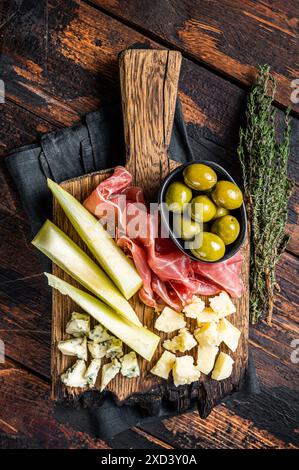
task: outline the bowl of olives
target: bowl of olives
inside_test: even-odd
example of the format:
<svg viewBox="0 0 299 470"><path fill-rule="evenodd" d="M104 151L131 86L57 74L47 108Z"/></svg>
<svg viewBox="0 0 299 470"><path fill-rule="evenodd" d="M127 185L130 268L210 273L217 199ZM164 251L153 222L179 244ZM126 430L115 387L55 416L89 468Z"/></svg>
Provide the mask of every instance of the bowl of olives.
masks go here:
<svg viewBox="0 0 299 470"><path fill-rule="evenodd" d="M159 203L162 223L178 248L194 260L209 263L222 262L232 257L241 247L246 237L247 231L247 225L246 212L242 192L234 180L226 170L216 163L208 161L202 161L183 164L178 167L167 176L161 187L159 195Z"/></svg>

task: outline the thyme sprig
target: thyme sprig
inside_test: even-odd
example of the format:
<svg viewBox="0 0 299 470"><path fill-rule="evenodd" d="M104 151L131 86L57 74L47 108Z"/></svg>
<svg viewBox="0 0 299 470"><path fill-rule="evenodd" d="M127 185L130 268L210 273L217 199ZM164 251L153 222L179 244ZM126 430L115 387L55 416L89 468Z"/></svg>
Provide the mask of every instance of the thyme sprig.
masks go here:
<svg viewBox="0 0 299 470"><path fill-rule="evenodd" d="M289 109L285 115L285 130L279 142L277 136L276 119L276 110L272 105L275 94L276 84L274 77L270 73L270 67L266 65L260 67L257 83L253 86L247 102L246 119L246 127L240 130L240 137L238 153L242 168L250 231L250 315L252 323L257 323L262 316L266 315L267 322L271 323L275 289L279 289L275 277L275 267L287 245L289 238L285 231L289 199L294 187L294 182L288 178L288 162L290 151L290 135L291 131Z"/></svg>

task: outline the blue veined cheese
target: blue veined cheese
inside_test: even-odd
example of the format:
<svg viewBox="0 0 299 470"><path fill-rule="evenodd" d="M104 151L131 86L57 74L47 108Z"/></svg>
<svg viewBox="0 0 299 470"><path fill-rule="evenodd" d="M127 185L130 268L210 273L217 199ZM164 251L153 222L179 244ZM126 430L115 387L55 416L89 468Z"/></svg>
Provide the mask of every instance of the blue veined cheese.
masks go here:
<svg viewBox="0 0 299 470"><path fill-rule="evenodd" d="M107 351L108 347L108 342L96 343L92 341L88 341L87 346L88 344L88 349L93 359L100 359L106 356Z"/></svg>
<svg viewBox="0 0 299 470"><path fill-rule="evenodd" d="M166 349L172 352L176 352L177 351L182 352L182 353L190 350L197 345L197 343L195 339L191 333L186 329L188 328L184 328L180 330L179 329L179 334L171 339L169 340L164 341L163 346Z"/></svg>
<svg viewBox="0 0 299 470"><path fill-rule="evenodd" d="M216 361L215 366L211 375L212 379L219 381L227 378L231 375L234 362L234 360L227 354L223 352L220 352Z"/></svg>
<svg viewBox="0 0 299 470"><path fill-rule="evenodd" d="M84 314L76 312L73 312L71 316L71 320L67 323L66 329L66 333L71 335L75 337L81 337L89 334L90 328L90 317L88 314Z"/></svg>
<svg viewBox="0 0 299 470"><path fill-rule="evenodd" d="M162 378L167 379L168 379L170 372L172 369L176 360L176 356L175 355L168 351L164 351L161 357L160 358L151 370L151 373Z"/></svg>
<svg viewBox="0 0 299 470"><path fill-rule="evenodd" d="M89 387L93 387L95 385L97 378L101 365L101 359L93 359L89 365L84 376Z"/></svg>
<svg viewBox="0 0 299 470"><path fill-rule="evenodd" d="M205 323L199 328L194 331L194 335L196 339L201 346L208 345L213 346L217 346L221 343L219 336L217 327L217 323L213 322L209 322L211 323Z"/></svg>
<svg viewBox="0 0 299 470"><path fill-rule="evenodd" d="M89 339L90 339L96 343L100 343L111 339L112 337L102 325L98 324L90 331L89 335Z"/></svg>
<svg viewBox="0 0 299 470"><path fill-rule="evenodd" d="M137 359L136 353L132 350L131 352L127 354L122 358L121 359L121 372L123 376L130 378L136 377L140 376L140 371Z"/></svg>
<svg viewBox="0 0 299 470"><path fill-rule="evenodd" d="M234 325L225 318L222 318L219 323L217 328L220 340L224 342L231 350L233 352L235 352L238 346L238 344L241 333Z"/></svg>
<svg viewBox="0 0 299 470"><path fill-rule="evenodd" d="M199 344L197 352L197 361L196 366L200 372L201 372L207 375L211 372L214 366L216 357L220 349L216 346L205 345L201 346Z"/></svg>
<svg viewBox="0 0 299 470"><path fill-rule="evenodd" d="M223 291L217 296L210 298L209 299L210 306L214 312L216 312L220 318L227 316L236 312L236 308L232 301L230 297L227 293Z"/></svg>
<svg viewBox="0 0 299 470"><path fill-rule="evenodd" d="M104 365L103 365L102 369L101 382L101 387L100 391L103 391L111 380L117 375L120 370L121 366L120 362L115 358L112 361Z"/></svg>
<svg viewBox="0 0 299 470"><path fill-rule="evenodd" d="M187 355L185 356L177 357L174 365L172 370L173 374L174 385L176 386L190 384L198 380L199 380L201 374L199 370L194 366L194 360L192 356Z"/></svg>
<svg viewBox="0 0 299 470"><path fill-rule="evenodd" d="M85 376L86 370L86 365L84 360L77 360L77 361L74 365L64 372L61 376L61 380L63 384L69 387L75 387L82 388L86 387L87 383Z"/></svg>
<svg viewBox="0 0 299 470"><path fill-rule="evenodd" d="M58 348L61 352L63 354L69 356L75 356L79 359L87 360L87 342L86 337L82 338L81 337L77 338L73 338L68 340L58 342Z"/></svg>
<svg viewBox="0 0 299 470"><path fill-rule="evenodd" d="M183 308L183 312L184 312L186 317L194 319L198 318L198 316L205 308L205 303L201 298L197 296L193 296L191 302L188 304Z"/></svg>
<svg viewBox="0 0 299 470"><path fill-rule="evenodd" d="M109 358L119 357L123 356L123 344L121 340L117 338L113 337L107 342L107 346L106 357Z"/></svg>
<svg viewBox="0 0 299 470"><path fill-rule="evenodd" d="M159 331L161 331L167 333L173 332L180 329L185 327L186 323L184 319L184 315L183 315L168 307L165 307L161 313L158 317L155 323L155 328Z"/></svg>

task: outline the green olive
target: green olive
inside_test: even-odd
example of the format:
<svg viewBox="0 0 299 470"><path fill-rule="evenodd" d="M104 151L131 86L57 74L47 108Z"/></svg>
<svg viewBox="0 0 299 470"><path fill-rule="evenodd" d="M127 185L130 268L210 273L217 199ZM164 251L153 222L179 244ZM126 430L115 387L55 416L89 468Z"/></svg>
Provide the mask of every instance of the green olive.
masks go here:
<svg viewBox="0 0 299 470"><path fill-rule="evenodd" d="M192 199L191 204L189 207L189 211L191 215L192 219L198 222L207 222L211 220L214 216L216 212L216 206L208 196L204 195L199 195Z"/></svg>
<svg viewBox="0 0 299 470"><path fill-rule="evenodd" d="M208 261L217 261L224 257L225 251L225 245L223 241L220 237L215 234L208 232L203 232L202 237L202 242L200 248L191 248L192 254L197 258L201 260Z"/></svg>
<svg viewBox="0 0 299 470"><path fill-rule="evenodd" d="M229 210L223 207L217 206L216 209L216 213L214 217L213 216L213 221L219 218L229 214Z"/></svg>
<svg viewBox="0 0 299 470"><path fill-rule="evenodd" d="M167 205L169 210L173 212L182 212L186 204L191 201L192 197L192 193L191 189L187 187L187 186L180 182L173 182L168 188L166 192L165 201Z"/></svg>
<svg viewBox="0 0 299 470"><path fill-rule="evenodd" d="M173 221L173 228L176 235L184 240L191 240L197 235L200 233L200 224L196 222L187 217L183 217L179 214L174 214Z"/></svg>
<svg viewBox="0 0 299 470"><path fill-rule="evenodd" d="M241 191L238 186L233 183L229 181L218 181L212 193L212 198L216 205L223 207L229 210L233 210L239 208L242 204L243 199Z"/></svg>
<svg viewBox="0 0 299 470"><path fill-rule="evenodd" d="M208 166L200 163L196 163L188 166L184 170L183 175L185 184L189 186L190 188L201 191L205 191L210 189L216 184L217 180L217 176L214 170Z"/></svg>
<svg viewBox="0 0 299 470"><path fill-rule="evenodd" d="M213 224L212 223L211 232L218 235L223 241L227 245L233 243L237 238L240 232L240 225L237 219L233 216L229 215L226 215L216 220Z"/></svg>

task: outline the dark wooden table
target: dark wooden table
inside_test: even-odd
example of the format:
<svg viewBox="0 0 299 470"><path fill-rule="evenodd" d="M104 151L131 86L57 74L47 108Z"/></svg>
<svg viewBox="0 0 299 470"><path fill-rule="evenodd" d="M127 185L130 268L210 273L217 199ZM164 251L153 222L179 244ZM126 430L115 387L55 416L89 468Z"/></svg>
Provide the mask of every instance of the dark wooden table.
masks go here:
<svg viewBox="0 0 299 470"><path fill-rule="evenodd" d="M78 429L70 423L58 421L49 397L50 381L50 295L44 284L38 260L30 242L30 227L4 163L4 157L11 148L33 142L43 133L76 123L84 115L114 98L119 86L117 58L119 52L131 45L149 45L179 49L184 54L179 93L190 135L194 140L205 138L220 148L235 152L240 121L244 115L246 92L256 73L258 64L269 63L278 80L277 104L279 119L283 108L292 104L293 114L292 157L290 163L290 175L298 177L298 158L299 103L290 104L291 81L299 78L298 59L298 20L299 6L297 0L86 0L0 0L1 79L6 83L6 104L1 104L0 215L0 339L4 341L6 349L6 362L0 365L0 448L32 447L37 448L110 448L292 448L298 446L298 365L291 363L292 340L298 338L298 191L292 196L287 229L293 234L291 242L278 267L277 279L282 289L276 298L272 329L265 323L251 328L250 341L262 389L261 395L228 406L218 405L207 420L200 419L196 412L165 420L159 424L137 427L108 442L93 439L83 426Z"/></svg>

